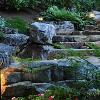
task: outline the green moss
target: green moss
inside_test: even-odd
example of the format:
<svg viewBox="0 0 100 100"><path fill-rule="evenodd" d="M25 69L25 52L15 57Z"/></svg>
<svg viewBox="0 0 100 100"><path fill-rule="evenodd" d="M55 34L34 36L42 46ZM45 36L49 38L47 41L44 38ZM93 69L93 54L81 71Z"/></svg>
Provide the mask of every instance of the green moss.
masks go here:
<svg viewBox="0 0 100 100"><path fill-rule="evenodd" d="M92 43L88 43L87 45L89 45L87 46L95 50L92 51L92 52L95 56L100 57L100 47L99 47L96 45Z"/></svg>
<svg viewBox="0 0 100 100"><path fill-rule="evenodd" d="M65 49L67 48L63 45L59 43L55 43L54 45L53 43L53 47L56 49Z"/></svg>
<svg viewBox="0 0 100 100"><path fill-rule="evenodd" d="M11 28L18 29L18 31L23 33L27 33L28 25L28 23L23 19L19 17L16 17L12 19L7 19L6 23L6 27L7 26Z"/></svg>
<svg viewBox="0 0 100 100"><path fill-rule="evenodd" d="M23 59L13 56L13 59L17 62L32 62L33 61L32 58L27 58Z"/></svg>

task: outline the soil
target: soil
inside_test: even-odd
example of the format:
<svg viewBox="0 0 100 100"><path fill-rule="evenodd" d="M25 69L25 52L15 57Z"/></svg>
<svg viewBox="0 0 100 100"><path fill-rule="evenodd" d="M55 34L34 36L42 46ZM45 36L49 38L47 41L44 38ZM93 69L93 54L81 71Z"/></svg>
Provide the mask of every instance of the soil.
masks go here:
<svg viewBox="0 0 100 100"><path fill-rule="evenodd" d="M3 11L5 10L1 11L0 12L0 16L4 17L6 19L18 17L20 17L24 19L30 23L34 22L32 21L34 20L38 17L40 16L40 12L42 12L38 9L33 9L27 8L29 9L25 9L20 11Z"/></svg>

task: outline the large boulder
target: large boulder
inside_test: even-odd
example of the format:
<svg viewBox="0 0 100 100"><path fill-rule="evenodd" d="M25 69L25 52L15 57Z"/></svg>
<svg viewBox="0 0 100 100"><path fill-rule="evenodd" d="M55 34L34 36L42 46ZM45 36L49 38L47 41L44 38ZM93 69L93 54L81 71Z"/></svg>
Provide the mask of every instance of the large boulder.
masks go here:
<svg viewBox="0 0 100 100"><path fill-rule="evenodd" d="M99 69L100 71L100 58L92 56L86 59L87 61L95 66L97 66Z"/></svg>
<svg viewBox="0 0 100 100"><path fill-rule="evenodd" d="M8 44L9 45L17 46L22 45L26 43L27 43L27 41L29 37L29 36L24 35L24 34L17 33L15 34L7 34L5 35L5 39L4 43Z"/></svg>
<svg viewBox="0 0 100 100"><path fill-rule="evenodd" d="M29 94L33 94L32 93L36 94L36 90L34 86L31 82L27 81L25 82L20 82L13 84L5 86L5 90L6 91L2 92L2 96L7 97L11 97L16 96L14 97L21 96L25 96ZM4 87L3 85L2 87Z"/></svg>
<svg viewBox="0 0 100 100"><path fill-rule="evenodd" d="M66 33L67 35L70 34L75 30L74 26L75 25L70 22L72 21L61 21L57 22L49 22L54 25L56 29L56 33L59 34L59 33L63 34Z"/></svg>
<svg viewBox="0 0 100 100"><path fill-rule="evenodd" d="M2 70L1 73L1 85L2 95L5 96L22 96L28 94L26 93L31 94L32 91L37 91L33 94L38 93L45 92L49 87L54 86L48 83L51 82L55 82L67 80L74 80L72 81L79 80L95 80L96 76L95 76L98 71L100 71L99 67L94 64L90 63L88 59L88 61L83 59L77 58L69 58L67 59L53 60L49 60L30 62L20 63L18 68L16 68L10 67ZM48 82L47 84L43 84L46 82ZM22 90L22 91L19 90L23 89Z"/></svg>
<svg viewBox="0 0 100 100"><path fill-rule="evenodd" d="M48 42L47 40L48 43L52 43L52 37L56 35L56 33L54 25L40 22L35 22L31 24L33 28L34 27L37 27L39 32L42 32L40 33L45 35L44 36L48 38ZM40 38L41 38L41 37L40 36Z"/></svg>
<svg viewBox="0 0 100 100"><path fill-rule="evenodd" d="M0 32L2 32L6 34L14 34L14 33L18 32L18 30L13 28L3 27L1 29L0 27Z"/></svg>
<svg viewBox="0 0 100 100"><path fill-rule="evenodd" d="M46 90L52 87L53 87L55 86L49 83L33 83L29 81L23 81L25 82L20 82L6 86L5 92L3 92L2 96L5 97L11 97L15 96L13 97L26 96L32 94L37 95L35 94L45 93Z"/></svg>
<svg viewBox="0 0 100 100"><path fill-rule="evenodd" d="M90 35L89 37L89 41L95 42L100 41L100 35Z"/></svg>
<svg viewBox="0 0 100 100"><path fill-rule="evenodd" d="M38 77L35 77L35 74L30 72L25 72L25 69L23 67L17 68L10 67L2 70L1 71L1 95L6 97L19 96L27 95L31 94L35 93L33 94L41 93L45 92L48 88L52 86L52 85L48 83L44 83L46 82L44 78L45 77L49 78L44 74L44 77L43 75L43 71L42 73L42 77L39 72L38 76L39 75ZM35 83L33 82L37 82L34 80L38 80L36 81L39 82L43 82L41 83Z"/></svg>
<svg viewBox="0 0 100 100"><path fill-rule="evenodd" d="M51 45L52 41L52 38L55 34L55 29L53 25L44 23L34 22L36 23L32 23L31 27L29 29L29 39L28 39L26 44L22 46L21 44L20 49L20 51L18 55L19 57L24 58L28 58L32 57L34 60L34 58L36 59L40 58L38 59L43 59L44 57L44 55L45 57L47 53L49 48L48 49L47 45ZM45 50L45 45L46 47L47 50Z"/></svg>
<svg viewBox="0 0 100 100"><path fill-rule="evenodd" d="M11 64L12 60L12 57L11 59L12 55L14 55L16 51L15 47L10 46L2 43L0 43L0 62L2 62L3 66L3 67L7 67Z"/></svg>
<svg viewBox="0 0 100 100"><path fill-rule="evenodd" d="M15 47L11 46L1 43L0 44L0 53L4 53L10 55L11 55L15 53Z"/></svg>
<svg viewBox="0 0 100 100"><path fill-rule="evenodd" d="M100 23L100 12L98 11L93 11L93 12L95 15L95 19L99 25Z"/></svg>
<svg viewBox="0 0 100 100"><path fill-rule="evenodd" d="M94 65L90 62L89 62L86 60L79 58L67 58L69 59L51 60L45 60L41 61L29 62L30 63L26 62L21 64L23 65L30 66L26 68L31 69L31 72L33 72L33 75L37 76L32 79L36 81L34 82L41 82L46 81L44 82L51 81L67 80L74 79L83 79L81 80L86 79L93 80L95 78L95 74L93 73L96 73L99 69L99 67L95 65ZM41 74L41 77L43 77L41 81L41 79L37 79Z"/></svg>

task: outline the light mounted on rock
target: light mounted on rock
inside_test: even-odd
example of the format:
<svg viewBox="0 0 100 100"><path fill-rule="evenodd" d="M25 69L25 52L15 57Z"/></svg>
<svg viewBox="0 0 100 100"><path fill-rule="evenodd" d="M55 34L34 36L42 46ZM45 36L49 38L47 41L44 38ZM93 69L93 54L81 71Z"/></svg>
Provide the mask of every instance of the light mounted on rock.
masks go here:
<svg viewBox="0 0 100 100"><path fill-rule="evenodd" d="M38 21L43 21L44 20L43 17L38 17Z"/></svg>
<svg viewBox="0 0 100 100"><path fill-rule="evenodd" d="M89 12L88 16L90 17L88 18L95 18L95 14L93 12Z"/></svg>

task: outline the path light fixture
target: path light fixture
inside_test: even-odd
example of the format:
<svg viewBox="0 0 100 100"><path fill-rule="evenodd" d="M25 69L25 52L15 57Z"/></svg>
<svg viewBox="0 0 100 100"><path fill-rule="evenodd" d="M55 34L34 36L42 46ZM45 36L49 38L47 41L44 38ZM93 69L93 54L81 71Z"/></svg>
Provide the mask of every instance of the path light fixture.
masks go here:
<svg viewBox="0 0 100 100"><path fill-rule="evenodd" d="M38 17L38 21L43 21L44 20L43 17Z"/></svg>
<svg viewBox="0 0 100 100"><path fill-rule="evenodd" d="M95 14L93 12L89 12L88 16L90 17L88 18L95 18Z"/></svg>
<svg viewBox="0 0 100 100"><path fill-rule="evenodd" d="M56 61L57 61L57 59L53 59Z"/></svg>

